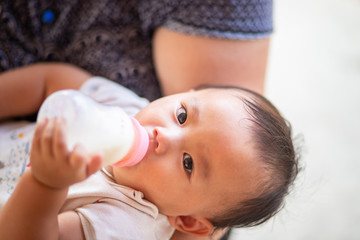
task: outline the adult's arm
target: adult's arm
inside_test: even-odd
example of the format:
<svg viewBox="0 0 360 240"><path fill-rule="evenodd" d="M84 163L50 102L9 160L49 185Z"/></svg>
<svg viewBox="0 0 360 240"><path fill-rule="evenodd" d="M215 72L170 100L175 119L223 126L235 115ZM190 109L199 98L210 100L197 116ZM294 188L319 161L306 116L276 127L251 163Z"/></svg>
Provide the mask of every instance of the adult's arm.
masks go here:
<svg viewBox="0 0 360 240"><path fill-rule="evenodd" d="M163 28L159 28L154 34L153 43L153 53L156 72L164 95L186 91L200 84L211 84L234 85L251 89L262 94L264 91L265 79L269 47L270 42L269 38L253 40L236 40L211 38L187 35L179 33Z"/></svg>
<svg viewBox="0 0 360 240"><path fill-rule="evenodd" d="M80 88L81 84L92 76L84 70L68 64L58 63L40 63L8 71L0 74L0 119L11 117L30 115L37 112L45 97L55 91L63 89L76 89Z"/></svg>

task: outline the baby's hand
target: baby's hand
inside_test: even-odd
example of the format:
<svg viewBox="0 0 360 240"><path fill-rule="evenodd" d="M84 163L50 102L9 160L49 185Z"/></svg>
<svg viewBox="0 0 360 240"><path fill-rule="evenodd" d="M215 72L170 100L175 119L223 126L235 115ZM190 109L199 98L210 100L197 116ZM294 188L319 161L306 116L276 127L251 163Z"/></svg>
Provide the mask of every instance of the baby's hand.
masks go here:
<svg viewBox="0 0 360 240"><path fill-rule="evenodd" d="M76 145L72 151L67 150L64 128L64 120L59 118L54 118L50 119L44 119L38 122L37 125L32 143L31 155L30 156L31 170L34 177L43 184L49 187L56 188L65 188L73 184L84 180L92 174L99 170L102 164L102 156L99 154L90 156L81 144Z"/></svg>

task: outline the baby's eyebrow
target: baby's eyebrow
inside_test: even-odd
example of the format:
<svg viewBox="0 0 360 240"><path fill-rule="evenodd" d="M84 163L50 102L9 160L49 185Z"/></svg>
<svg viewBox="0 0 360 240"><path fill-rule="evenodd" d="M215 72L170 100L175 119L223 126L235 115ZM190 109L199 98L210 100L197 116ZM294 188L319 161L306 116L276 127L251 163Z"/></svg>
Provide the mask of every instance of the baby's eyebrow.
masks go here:
<svg viewBox="0 0 360 240"><path fill-rule="evenodd" d="M199 119L200 111L199 106L199 102L197 98L195 97L193 97L189 99L188 108L188 114L191 114L191 118L195 119L193 120L197 120Z"/></svg>
<svg viewBox="0 0 360 240"><path fill-rule="evenodd" d="M208 151L206 147L203 147L202 149L200 160L201 170L203 177L205 180L209 178L210 172L210 168L207 157L204 157L207 155Z"/></svg>

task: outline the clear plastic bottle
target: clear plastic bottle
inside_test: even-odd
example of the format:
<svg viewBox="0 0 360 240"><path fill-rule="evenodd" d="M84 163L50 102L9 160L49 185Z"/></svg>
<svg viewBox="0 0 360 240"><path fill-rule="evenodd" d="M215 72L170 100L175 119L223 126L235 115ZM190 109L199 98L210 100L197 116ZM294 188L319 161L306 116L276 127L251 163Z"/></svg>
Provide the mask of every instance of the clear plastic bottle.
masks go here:
<svg viewBox="0 0 360 240"><path fill-rule="evenodd" d="M89 97L79 91L73 90L61 90L50 95L43 103L40 108L37 119L57 117L63 117L66 121L65 126L66 140L69 151L78 143L82 143L90 154L100 151L104 152L104 165L125 166L131 166L136 164L142 160L147 151L149 143L149 137L146 131L135 118L129 116L120 108L116 106L110 106L98 103Z"/></svg>

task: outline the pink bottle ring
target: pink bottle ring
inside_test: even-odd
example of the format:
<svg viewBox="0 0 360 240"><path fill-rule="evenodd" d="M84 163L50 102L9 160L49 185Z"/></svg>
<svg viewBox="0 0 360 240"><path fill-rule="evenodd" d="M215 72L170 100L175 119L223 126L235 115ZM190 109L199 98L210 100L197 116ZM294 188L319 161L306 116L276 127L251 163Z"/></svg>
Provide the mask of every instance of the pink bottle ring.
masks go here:
<svg viewBox="0 0 360 240"><path fill-rule="evenodd" d="M131 117L129 118L132 122L134 129L134 140L132 145L130 149L126 155L119 161L113 164L113 166L117 167L132 166L138 163L143 159L147 152L149 144L149 137L144 127L142 127L138 121L135 118Z"/></svg>

